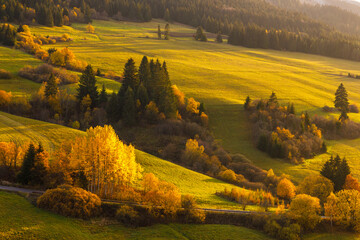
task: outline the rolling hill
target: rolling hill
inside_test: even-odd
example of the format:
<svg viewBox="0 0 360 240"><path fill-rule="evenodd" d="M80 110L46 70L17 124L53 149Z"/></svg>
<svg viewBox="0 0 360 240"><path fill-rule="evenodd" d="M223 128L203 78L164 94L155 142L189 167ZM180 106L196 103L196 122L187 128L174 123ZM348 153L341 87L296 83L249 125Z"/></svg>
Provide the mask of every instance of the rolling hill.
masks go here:
<svg viewBox="0 0 360 240"><path fill-rule="evenodd" d="M189 194L194 195L201 207L224 208L241 208L238 204L227 201L215 195L215 191L222 191L225 187L230 189L235 186L187 169L177 165L137 150L136 153L136 159L142 166L145 172L151 172L161 179L175 184L180 189L182 194ZM63 141L75 139L76 137L85 135L85 132L54 124L11 115L6 113L0 112L0 141L9 141L41 143L50 153L60 146ZM255 210L259 207L253 206L249 206L249 210Z"/></svg>
<svg viewBox="0 0 360 240"><path fill-rule="evenodd" d="M352 103L360 103L360 81L347 77L347 73L360 74L359 64L355 62L299 53L246 48L214 43L212 38L206 43L193 41L192 36L196 29L180 24L171 24L171 39L167 41L157 39L156 30L159 23L163 28L165 22L158 20L147 23L142 23L107 21L94 21L95 34L86 33L86 24L74 24L70 27L58 27L50 28L41 26L32 28L33 32L37 34L60 35L68 31L74 41L45 47L63 47L68 46L76 55L80 59L84 60L103 71L113 71L121 76L124 64L130 56L139 64L143 55L153 58L166 61L172 81L187 95L204 102L210 116L210 124L217 139L222 142L223 146L232 153L241 153L248 157L257 165L266 169L272 168L278 174L290 174L295 181L299 181L304 177L319 170L324 161L332 154L339 154L348 158L354 175L360 177L357 160L360 155L360 140L328 141L329 152L307 161L301 165L295 166L276 159L272 159L254 147L248 122L242 109L242 105L247 95L254 99L270 97L271 91L275 91L282 104L286 104L291 101L295 104L297 112L307 111L312 115L316 114L323 115L321 108L325 105L332 105L335 91L338 85L343 82L348 91ZM356 114L349 114L353 120L360 120L360 116Z"/></svg>

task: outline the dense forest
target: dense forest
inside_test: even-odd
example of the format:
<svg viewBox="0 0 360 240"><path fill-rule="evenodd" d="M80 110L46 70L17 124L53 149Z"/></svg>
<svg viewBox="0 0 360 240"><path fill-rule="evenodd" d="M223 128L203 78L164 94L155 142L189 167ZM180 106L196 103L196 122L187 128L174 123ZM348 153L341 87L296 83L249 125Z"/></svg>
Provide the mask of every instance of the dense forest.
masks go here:
<svg viewBox="0 0 360 240"><path fill-rule="evenodd" d="M339 6L323 5L317 5L302 3L298 0L267 0L271 3L281 8L289 10L298 11L308 16L313 19L318 20L330 26L334 27L338 30L350 34L360 34L360 16L357 14L343 9Z"/></svg>
<svg viewBox="0 0 360 240"><path fill-rule="evenodd" d="M196 27L201 26L208 32L225 34L230 36L229 43L248 47L294 51L316 54L360 61L360 48L356 38L337 31L321 22L311 19L310 16L329 24L329 15L322 15L322 10L316 10L320 7L314 7L301 10L304 14L298 12L282 9L270 3L263 1L240 1L230 0L226 1L220 0L213 1L207 0L198 1L182 0L177 1L173 0L162 1L158 0L142 1L109 0L105 1L93 0L64 1L58 0L42 0L35 1L23 0L19 1L11 0L0 0L0 4L4 7L0 8L0 20L5 21L27 23L36 22L43 25L54 26L69 25L73 22L82 22L87 23L94 19L105 19L112 18L120 20L149 21L153 18L163 18L170 22L175 21ZM334 9L334 14L330 14L332 23L345 32L356 33L357 29L353 27L360 19L354 15L348 14L344 21L335 20L343 17L345 12L335 7L326 7Z"/></svg>

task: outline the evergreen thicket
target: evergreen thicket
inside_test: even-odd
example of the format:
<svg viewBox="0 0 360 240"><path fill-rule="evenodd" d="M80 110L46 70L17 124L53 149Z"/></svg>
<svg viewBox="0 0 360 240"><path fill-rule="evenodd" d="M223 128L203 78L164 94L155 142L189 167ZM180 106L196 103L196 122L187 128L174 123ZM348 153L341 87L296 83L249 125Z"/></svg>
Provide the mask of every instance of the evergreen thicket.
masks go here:
<svg viewBox="0 0 360 240"><path fill-rule="evenodd" d="M331 158L325 162L321 171L321 175L331 180L334 184L334 189L335 191L339 191L343 188L346 178L346 176L350 174L350 168L345 158L341 159L338 154L335 158L332 155Z"/></svg>

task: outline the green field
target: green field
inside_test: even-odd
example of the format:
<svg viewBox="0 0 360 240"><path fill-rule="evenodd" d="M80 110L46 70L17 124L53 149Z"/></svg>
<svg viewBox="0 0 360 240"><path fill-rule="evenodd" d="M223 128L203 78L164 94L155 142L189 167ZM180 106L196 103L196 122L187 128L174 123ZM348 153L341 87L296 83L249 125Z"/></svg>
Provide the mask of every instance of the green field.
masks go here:
<svg viewBox="0 0 360 240"><path fill-rule="evenodd" d="M175 184L180 189L182 194L189 194L194 195L202 207L225 208L230 208L235 209L240 207L238 204L227 201L215 195L215 191L222 191L226 186L229 190L235 186L190 170L140 151L136 151L136 159L142 166L145 172L152 172L161 179ZM54 151L63 141L75 139L78 136L83 136L85 133L81 131L54 124L44 122L16 116L0 112L0 141L34 142L36 143L40 142L50 152ZM246 210L258 210L257 206L249 206Z"/></svg>
<svg viewBox="0 0 360 240"><path fill-rule="evenodd" d="M348 91L352 103L360 103L360 82L356 79L346 78L347 73L360 74L360 63L306 54L267 50L253 49L214 43L212 39L207 43L193 41L190 35L196 31L188 26L177 24L171 24L171 31L174 36L168 41L156 39L156 31L158 23L163 27L165 23L161 21L155 21L148 23L137 23L106 21L93 21L97 32L93 34L85 33L85 24L74 24L70 27L57 27L51 28L40 26L32 27L32 33L47 35L61 35L68 32L73 40L69 43L59 43L54 46L58 48L67 46L75 53L78 58L86 61L104 72L113 71L119 75L122 74L124 64L129 57L133 57L139 65L142 55L167 61L172 81L186 94L204 102L210 116L210 124L218 140L232 153L242 153L259 166L268 169L273 168L277 174L285 173L291 175L296 182L309 174L314 173L320 168L329 155L338 153L348 158L354 177L360 177L360 171L357 160L360 156L360 140L328 141L328 153L306 161L303 165L294 166L277 159L272 159L256 149L251 141L251 134L249 124L242 109L242 103L248 94L253 98L267 98L274 89L282 103L294 102L298 113L306 110L312 114L323 114L320 108L326 105L332 106L333 96L335 91L340 82L344 83ZM8 81L0 80L0 87L20 92L22 86L16 83L9 86ZM14 55L12 64L20 68L23 63L16 60L18 56ZM360 120L360 114L350 114L351 119ZM18 53L20 59L24 58L22 53ZM74 91L74 86L69 86L70 91ZM44 48L55 47L47 44ZM115 81L108 80L108 85ZM117 87L111 87L110 91Z"/></svg>
<svg viewBox="0 0 360 240"><path fill-rule="evenodd" d="M221 225L182 225L178 224L162 225L158 225L133 229L118 224L104 225L101 220L85 221L64 217L44 211L33 206L22 197L12 193L8 193L0 191L0 239L76 239L158 239L171 239L188 240L186 239L200 240L243 239L252 240L269 239L263 234L256 231L240 227Z"/></svg>
<svg viewBox="0 0 360 240"><path fill-rule="evenodd" d="M93 34L85 33L85 24L73 24L72 28L67 27L59 28L37 27L31 30L37 34L59 35L69 31L74 41L60 44L55 46L68 46L78 57L105 71L111 70L120 75L127 59L131 57L139 64L143 55L167 61L171 79L186 94L204 102L210 116L210 124L216 136L222 143L224 147L233 153L242 153L252 160L257 165L266 169L273 168L277 174L285 173L291 175L296 182L308 175L317 171L330 154L338 153L342 156L346 156L349 160L354 176L360 177L360 171L357 160L360 156L360 140L346 141L328 141L329 153L306 161L303 165L295 166L276 159L272 159L257 150L251 141L251 134L249 126L242 108L243 101L248 94L253 98L267 98L274 90L283 104L294 102L298 113L306 110L312 114L323 114L320 108L326 105L331 106L336 88L342 82L346 85L352 103L360 103L360 81L346 77L348 72L355 74L360 74L360 64L356 62L298 53L256 49L251 49L223 44L214 43L212 38L208 43L194 41L188 33L194 33L195 29L179 24L171 24L171 31L174 36L168 41L156 39L156 30L158 23L163 27L165 23L161 21L155 21L148 23L135 23L108 21L93 21L97 32ZM360 120L360 114L349 114L352 119Z"/></svg>
<svg viewBox="0 0 360 240"><path fill-rule="evenodd" d="M74 240L81 239L158 239L201 240L250 240L271 239L260 232L253 230L241 227L226 225L184 225L180 224L156 225L150 227L132 228L127 228L119 224L113 223L106 224L100 219L90 221L86 221L64 217L36 208L21 196L11 193L0 191L0 239L70 239ZM360 239L357 235L351 234L313 234L305 236L304 239L309 240L351 240Z"/></svg>

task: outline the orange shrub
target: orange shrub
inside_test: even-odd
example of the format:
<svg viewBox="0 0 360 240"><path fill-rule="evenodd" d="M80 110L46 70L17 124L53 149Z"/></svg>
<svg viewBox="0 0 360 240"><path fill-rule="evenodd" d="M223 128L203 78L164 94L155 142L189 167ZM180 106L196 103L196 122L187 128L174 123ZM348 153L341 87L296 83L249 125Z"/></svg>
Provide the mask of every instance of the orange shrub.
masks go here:
<svg viewBox="0 0 360 240"><path fill-rule="evenodd" d="M88 219L92 217L97 216L100 212L101 202L100 198L96 195L77 187L73 187L69 185L63 185L55 189L51 189L46 191L42 196L38 198L37 203L38 207L46 209L51 211L65 216L81 218Z"/></svg>

